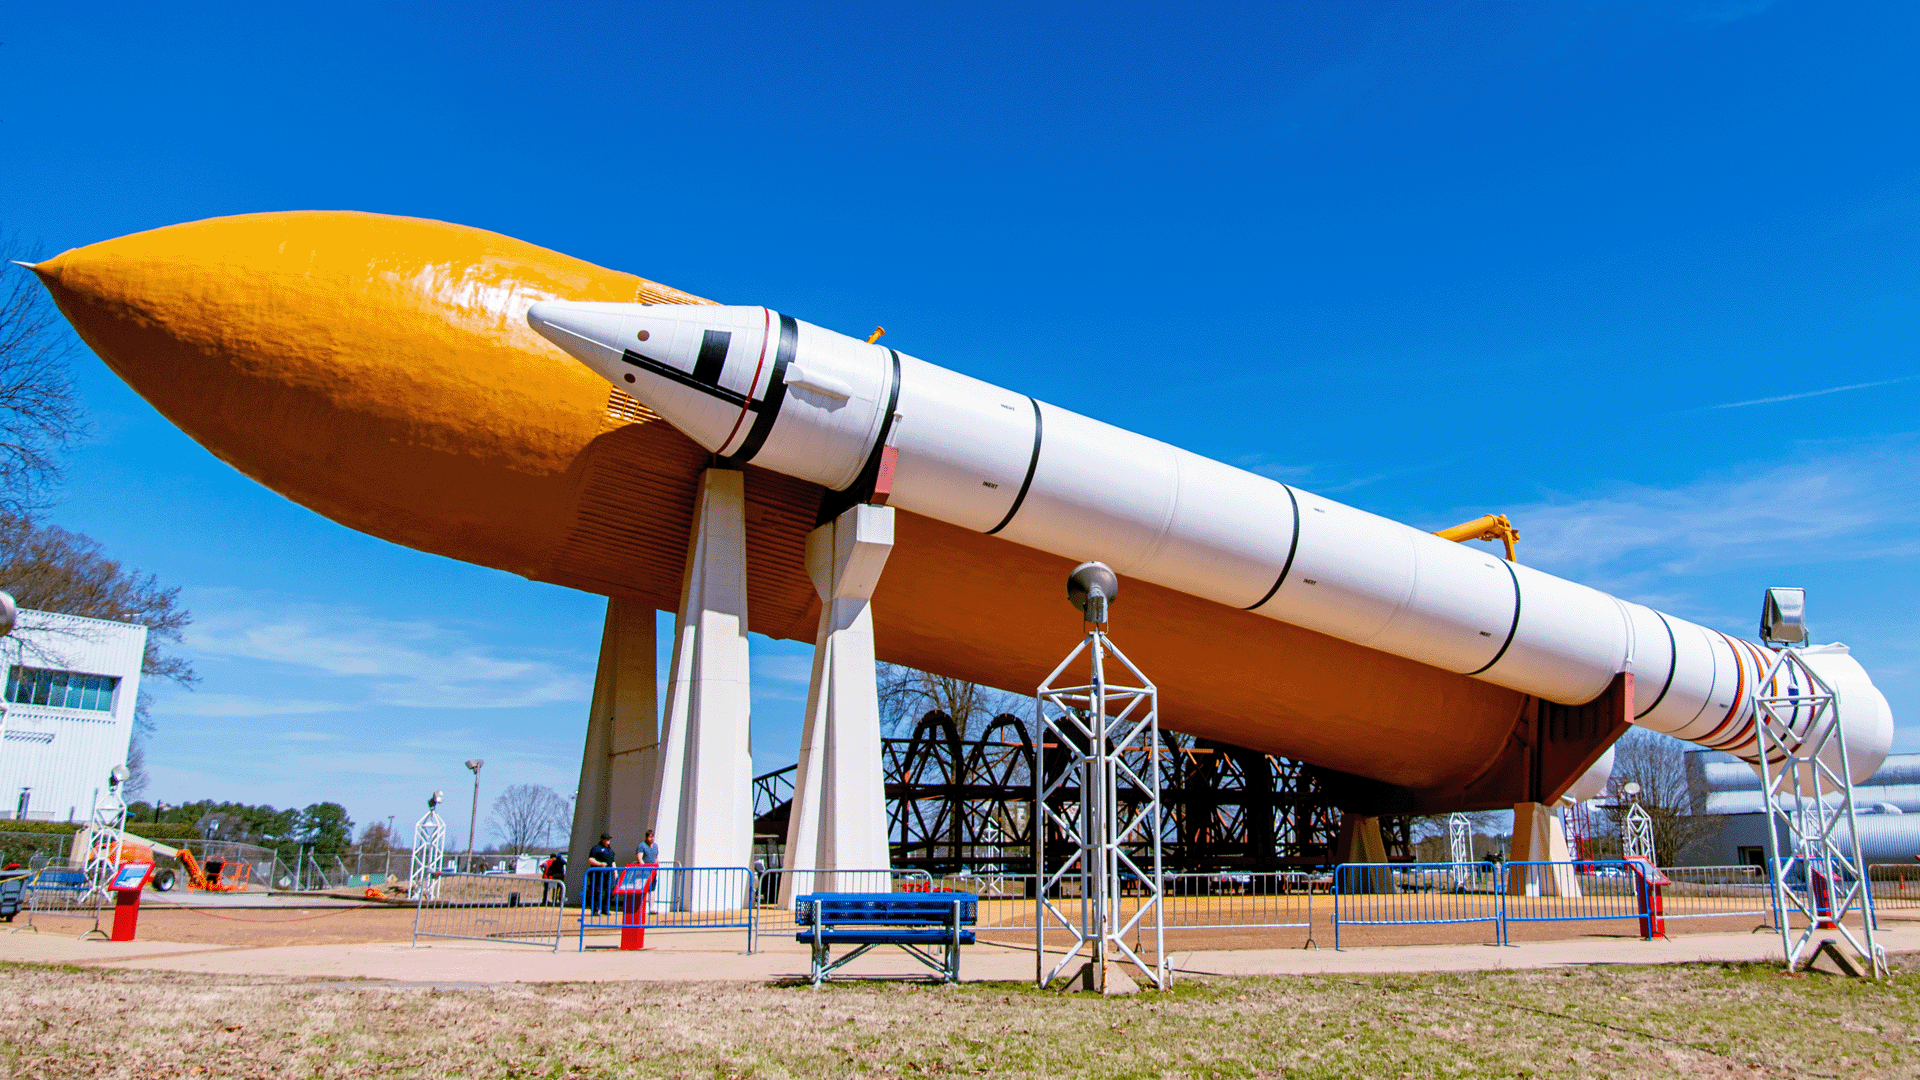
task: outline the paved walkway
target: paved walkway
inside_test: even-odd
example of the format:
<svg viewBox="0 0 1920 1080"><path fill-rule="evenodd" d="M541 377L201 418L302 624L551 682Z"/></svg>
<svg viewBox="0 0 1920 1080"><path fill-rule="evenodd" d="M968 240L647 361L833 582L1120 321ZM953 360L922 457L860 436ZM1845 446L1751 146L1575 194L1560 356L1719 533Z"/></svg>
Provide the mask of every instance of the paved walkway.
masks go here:
<svg viewBox="0 0 1920 1080"><path fill-rule="evenodd" d="M806 949L793 941L769 938L755 954L744 954L740 932L653 932L646 951L547 951L527 946L439 939L416 949L400 943L250 947L154 942L115 943L44 933L0 934L0 961L77 964L140 970L374 980L390 984L447 986L578 981L768 981L806 976ZM1178 971L1230 976L1478 970L1701 961L1769 960L1780 956L1776 934L1746 934L1691 934L1651 943L1629 938L1592 938L1502 946L1480 945L1408 946L1358 949L1195 951L1171 954ZM1035 977L1032 950L984 944L965 949L961 970L967 981L1023 981ZM854 975L905 975L925 972L899 950L877 950L843 969ZM1920 926L1897 926L1878 932L1878 941L1890 952L1920 951Z"/></svg>

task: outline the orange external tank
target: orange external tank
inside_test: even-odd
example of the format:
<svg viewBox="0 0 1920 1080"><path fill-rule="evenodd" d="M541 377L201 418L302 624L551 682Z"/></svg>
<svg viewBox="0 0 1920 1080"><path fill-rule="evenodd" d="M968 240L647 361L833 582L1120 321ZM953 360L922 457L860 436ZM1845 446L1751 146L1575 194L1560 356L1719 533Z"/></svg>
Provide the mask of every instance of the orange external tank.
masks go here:
<svg viewBox="0 0 1920 1080"><path fill-rule="evenodd" d="M708 303L685 292L481 230L426 220L347 212L290 212L230 217L168 227L68 251L34 268L85 341L144 398L214 454L264 485L344 525L406 546L668 611L676 607L698 473L711 462L707 452L529 329L526 310L541 299ZM1115 625L1132 657L1159 682L1168 728L1288 756L1404 789L1457 792L1501 762L1532 701L1516 692L1144 582L1130 582ZM1080 634L1079 618L1060 596L1069 560L905 512L873 605L880 659L1027 693ZM816 523L824 488L748 466L750 628L776 638L812 640L819 608L803 564L804 537Z"/></svg>

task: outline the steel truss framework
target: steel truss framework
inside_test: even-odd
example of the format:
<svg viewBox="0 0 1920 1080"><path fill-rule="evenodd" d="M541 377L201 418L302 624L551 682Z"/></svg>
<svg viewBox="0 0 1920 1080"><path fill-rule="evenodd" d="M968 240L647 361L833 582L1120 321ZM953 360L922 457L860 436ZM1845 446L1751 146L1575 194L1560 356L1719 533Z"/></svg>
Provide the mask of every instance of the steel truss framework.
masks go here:
<svg viewBox="0 0 1920 1080"><path fill-rule="evenodd" d="M437 899L439 877L437 873L443 859L447 828L445 822L431 805L426 814L415 823L409 870L409 896Z"/></svg>
<svg viewBox="0 0 1920 1080"><path fill-rule="evenodd" d="M1782 648L1755 690L1765 800L1768 814L1766 837L1772 879L1775 917L1788 970L1813 958L1815 933L1835 930L1869 962L1875 979L1889 975L1887 956L1875 941L1868 877L1858 837L1850 763L1835 694L1792 647ZM1862 938L1857 938L1844 921L1849 914L1860 917ZM1793 925L1797 911L1804 926L1796 935Z"/></svg>
<svg viewBox="0 0 1920 1080"><path fill-rule="evenodd" d="M1088 965L1092 990L1107 992L1112 963L1128 962L1158 989L1167 989L1171 974L1164 941L1162 762L1166 757L1158 728L1157 688L1108 638L1099 623L1039 687L1036 696L1037 721L1048 749L1065 753L1068 766L1052 776L1035 776L1033 805L1044 826L1035 832L1036 978L1043 989L1078 960ZM1052 969L1047 968L1046 933L1056 925L1073 941ZM1151 964L1126 942L1127 935L1151 931L1154 949ZM1047 859L1047 839L1056 833L1066 843L1053 860ZM1068 779L1078 780L1077 801L1059 805ZM1084 656L1085 683L1075 672Z"/></svg>
<svg viewBox="0 0 1920 1080"><path fill-rule="evenodd" d="M1622 832L1622 857L1628 859L1645 859L1649 864L1658 865L1654 839L1654 828L1651 814L1636 800L1626 812Z"/></svg>
<svg viewBox="0 0 1920 1080"><path fill-rule="evenodd" d="M945 713L931 710L916 723L911 737L886 739L882 749L893 866L939 873L1029 871L1032 861L1031 805L1034 751L1027 720L1009 713L996 716L973 740ZM1258 873L1334 865L1341 812L1326 800L1314 770L1302 763L1251 749L1164 731L1158 736L1162 747L1163 857L1168 873ZM754 789L757 843L764 851L784 840L794 766L757 776ZM1409 817L1384 817L1380 822L1390 862L1413 860ZM1045 751L1047 777L1056 779L1068 765L1067 752L1056 744ZM1078 801L1078 782L1069 776L1052 799L1061 807Z"/></svg>

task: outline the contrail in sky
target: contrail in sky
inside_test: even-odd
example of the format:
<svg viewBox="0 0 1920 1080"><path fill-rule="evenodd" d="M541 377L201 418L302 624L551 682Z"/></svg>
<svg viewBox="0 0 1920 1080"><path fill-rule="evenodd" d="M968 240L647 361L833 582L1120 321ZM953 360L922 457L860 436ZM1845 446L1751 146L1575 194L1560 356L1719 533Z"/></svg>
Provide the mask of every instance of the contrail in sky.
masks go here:
<svg viewBox="0 0 1920 1080"><path fill-rule="evenodd" d="M1715 409L1726 409L1763 404L1776 403L1859 389L1890 385L1911 381L1920 377L1920 375L1911 375L1891 380L1849 385L1774 397L1710 406Z"/></svg>

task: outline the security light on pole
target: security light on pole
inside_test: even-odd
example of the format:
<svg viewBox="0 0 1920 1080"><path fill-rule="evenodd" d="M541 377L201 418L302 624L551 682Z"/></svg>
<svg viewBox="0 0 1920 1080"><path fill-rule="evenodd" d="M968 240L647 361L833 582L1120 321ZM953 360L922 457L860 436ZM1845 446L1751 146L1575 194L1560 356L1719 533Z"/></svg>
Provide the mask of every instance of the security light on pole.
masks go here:
<svg viewBox="0 0 1920 1080"><path fill-rule="evenodd" d="M1766 589L1759 631L1762 641L1772 646L1806 645L1807 629L1805 625L1805 589L1775 587Z"/></svg>
<svg viewBox="0 0 1920 1080"><path fill-rule="evenodd" d="M466 761L465 766L474 774L474 785L472 811L470 818L469 843L467 869L471 871L473 864L473 858L475 847L475 831L477 827L477 811L480 771L484 764L482 759L475 758Z"/></svg>

